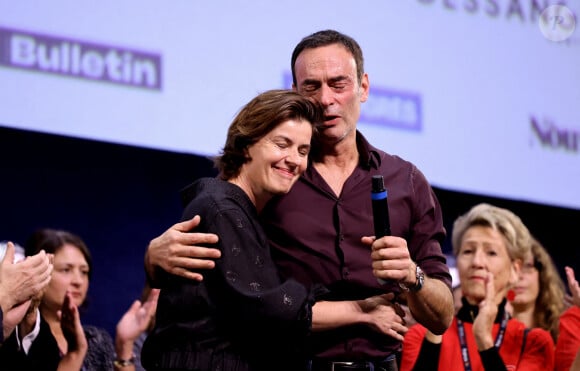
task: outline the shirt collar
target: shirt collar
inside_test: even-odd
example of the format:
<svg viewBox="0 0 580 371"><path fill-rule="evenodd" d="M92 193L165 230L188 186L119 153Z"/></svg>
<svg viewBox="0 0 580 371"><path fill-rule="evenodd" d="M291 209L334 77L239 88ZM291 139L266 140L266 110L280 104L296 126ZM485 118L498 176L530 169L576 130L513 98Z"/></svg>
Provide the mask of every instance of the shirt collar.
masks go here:
<svg viewBox="0 0 580 371"><path fill-rule="evenodd" d="M367 170L371 168L378 169L381 164L381 157L378 149L371 145L362 134L361 132L357 130L356 135L356 141L357 147L359 154L359 164Z"/></svg>
<svg viewBox="0 0 580 371"><path fill-rule="evenodd" d="M358 129L356 132L356 141L357 149L359 156L359 166L366 170L374 169L378 169L381 165L381 152L376 148L370 144ZM316 171L312 165L312 161L309 159L309 165L304 173L301 178L309 179L311 180L315 177Z"/></svg>

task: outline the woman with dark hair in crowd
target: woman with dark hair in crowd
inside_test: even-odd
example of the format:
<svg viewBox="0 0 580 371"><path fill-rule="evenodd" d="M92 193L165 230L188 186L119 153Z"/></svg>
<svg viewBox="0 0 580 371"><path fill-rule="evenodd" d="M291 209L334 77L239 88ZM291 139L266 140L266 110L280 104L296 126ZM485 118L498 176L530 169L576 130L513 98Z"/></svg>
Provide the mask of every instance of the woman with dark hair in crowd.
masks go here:
<svg viewBox="0 0 580 371"><path fill-rule="evenodd" d="M147 316L142 312L147 310L138 304L133 304L117 326L117 336L115 345L106 330L93 326L81 325L78 309L85 304L92 272L92 260L90 252L83 240L79 236L66 231L50 229L42 229L35 232L30 238L25 247L26 256L34 255L42 250L49 254L53 254L53 269L51 281L43 292L34 300L27 314L11 337L1 349L2 369L27 370L112 370L116 368L128 371L134 369L132 353L133 342L146 326Z"/></svg>

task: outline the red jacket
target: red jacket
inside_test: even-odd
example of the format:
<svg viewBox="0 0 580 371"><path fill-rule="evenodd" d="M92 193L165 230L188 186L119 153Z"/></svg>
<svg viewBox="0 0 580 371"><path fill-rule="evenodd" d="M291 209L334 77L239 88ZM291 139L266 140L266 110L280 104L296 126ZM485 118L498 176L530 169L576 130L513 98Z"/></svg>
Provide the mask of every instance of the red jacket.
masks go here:
<svg viewBox="0 0 580 371"><path fill-rule="evenodd" d="M576 306L572 306L561 315L559 326L559 335L556 347L555 358L555 371L568 371L575 358L577 353L580 348L580 307Z"/></svg>
<svg viewBox="0 0 580 371"><path fill-rule="evenodd" d="M531 371L537 370L541 371L552 370L554 366L554 344L549 332L538 328L533 329L528 332L525 347L522 353L522 343L526 325L514 319L510 319L507 324L504 340L499 349L499 355L503 361L508 371L520 370ZM438 370L464 370L456 317L449 329L444 333L439 354ZM401 371L408 371L412 370L417 359L426 332L426 328L418 324L412 327L404 337ZM472 323L464 323L467 346L473 371L484 371L481 358L477 348L472 330ZM499 330L500 324L495 322L492 332L494 339Z"/></svg>

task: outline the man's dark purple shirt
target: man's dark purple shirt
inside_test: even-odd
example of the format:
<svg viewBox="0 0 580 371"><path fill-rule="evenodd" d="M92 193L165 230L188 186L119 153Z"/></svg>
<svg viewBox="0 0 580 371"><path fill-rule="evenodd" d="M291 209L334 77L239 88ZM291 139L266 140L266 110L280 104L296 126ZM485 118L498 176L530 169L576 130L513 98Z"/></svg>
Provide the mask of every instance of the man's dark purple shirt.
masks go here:
<svg viewBox="0 0 580 371"><path fill-rule="evenodd" d="M383 175L388 193L389 210L392 235L406 238L411 257L429 277L440 279L450 287L451 278L441 247L445 234L440 206L430 185L422 173L411 163L371 146L361 134L357 131L357 143L359 154L359 164L344 184L341 194L338 198L314 167L310 166L288 194L271 201L261 215L262 222L270 241L274 260L284 276L294 278L308 286L316 283L325 285L331 292L318 300L355 300L390 292L400 292L397 284L381 286L372 274L370 248L361 242L361 237L374 235L371 199L371 176L379 174ZM313 333L309 340L313 356L335 360L376 360L385 358L400 349L401 343L364 325L356 325L333 330Z"/></svg>

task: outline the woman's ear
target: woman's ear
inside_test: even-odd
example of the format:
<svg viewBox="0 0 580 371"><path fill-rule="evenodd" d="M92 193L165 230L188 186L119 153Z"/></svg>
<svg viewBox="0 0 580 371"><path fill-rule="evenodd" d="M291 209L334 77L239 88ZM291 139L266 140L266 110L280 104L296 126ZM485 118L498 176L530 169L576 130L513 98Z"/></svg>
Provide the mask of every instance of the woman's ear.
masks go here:
<svg viewBox="0 0 580 371"><path fill-rule="evenodd" d="M245 157L248 162L251 160L251 157L249 153L249 146L246 146L243 151Z"/></svg>

